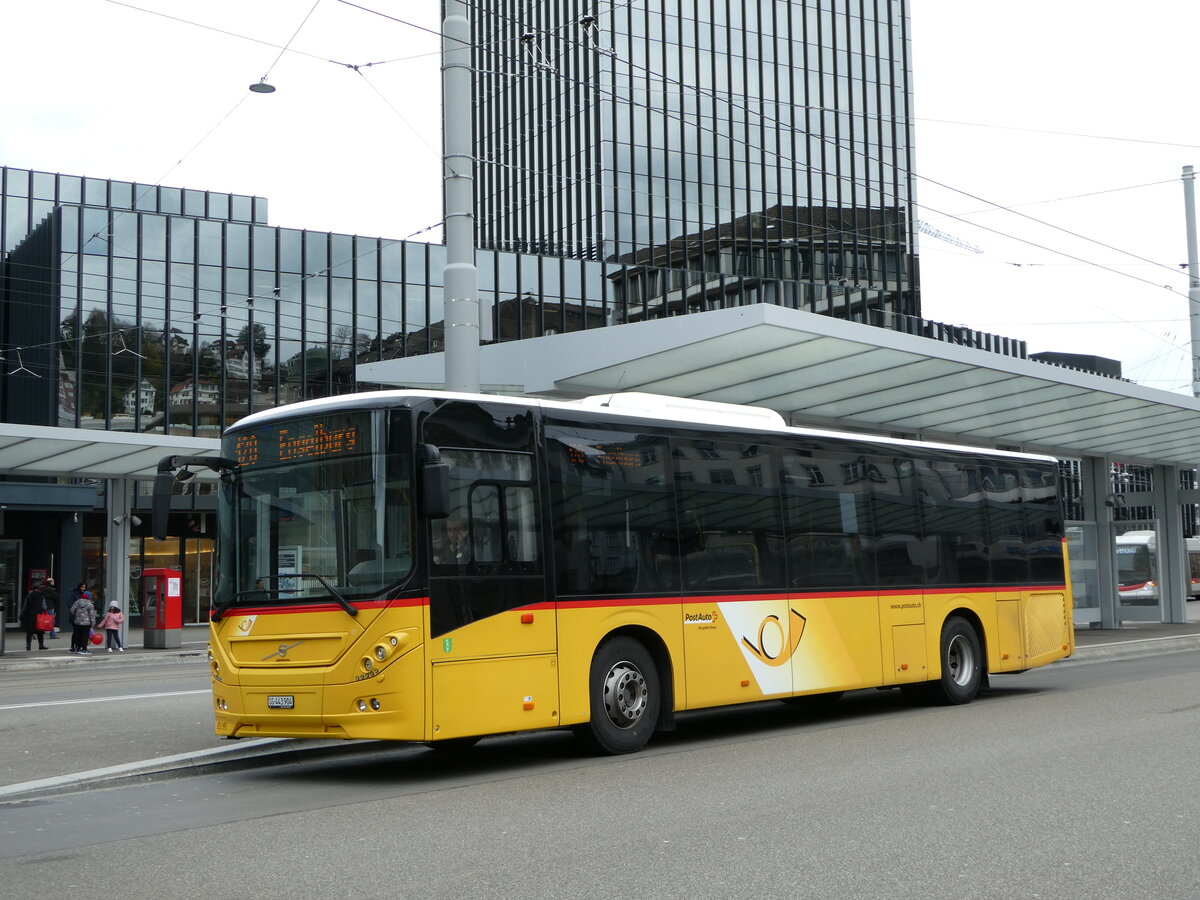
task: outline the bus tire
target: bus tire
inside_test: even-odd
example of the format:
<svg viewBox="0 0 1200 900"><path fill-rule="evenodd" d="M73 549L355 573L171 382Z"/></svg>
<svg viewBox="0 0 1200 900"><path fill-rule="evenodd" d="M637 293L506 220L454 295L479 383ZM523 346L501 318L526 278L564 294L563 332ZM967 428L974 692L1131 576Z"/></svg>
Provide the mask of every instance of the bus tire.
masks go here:
<svg viewBox="0 0 1200 900"><path fill-rule="evenodd" d="M630 638L618 636L605 641L599 646L592 661L589 679L591 720L575 730L594 750L613 755L635 752L645 746L652 736L659 717L662 701L660 677L652 657L642 644Z"/></svg>
<svg viewBox="0 0 1200 900"><path fill-rule="evenodd" d="M978 693L983 680L983 654L979 636L971 624L961 617L953 616L944 623L941 635L940 650L941 678L937 681L929 682L935 701L949 705L964 704L973 700Z"/></svg>

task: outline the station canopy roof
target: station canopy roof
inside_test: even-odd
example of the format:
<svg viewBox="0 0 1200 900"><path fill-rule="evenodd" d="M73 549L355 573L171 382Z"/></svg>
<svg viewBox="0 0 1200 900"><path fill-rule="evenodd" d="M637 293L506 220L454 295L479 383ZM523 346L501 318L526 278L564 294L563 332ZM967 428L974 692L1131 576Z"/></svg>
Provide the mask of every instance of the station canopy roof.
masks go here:
<svg viewBox="0 0 1200 900"><path fill-rule="evenodd" d="M21 477L136 478L152 478L163 456L215 454L219 449L219 441L215 439L146 433L6 424L0 424L0 474Z"/></svg>
<svg viewBox="0 0 1200 900"><path fill-rule="evenodd" d="M1194 467L1200 460L1200 400L1119 380L768 304L753 305L483 346L479 357L482 391L566 398L620 391L636 391L767 407L783 414L792 423L1046 453L1060 457L1107 456L1110 460ZM444 353L359 364L359 382L436 389L444 384Z"/></svg>

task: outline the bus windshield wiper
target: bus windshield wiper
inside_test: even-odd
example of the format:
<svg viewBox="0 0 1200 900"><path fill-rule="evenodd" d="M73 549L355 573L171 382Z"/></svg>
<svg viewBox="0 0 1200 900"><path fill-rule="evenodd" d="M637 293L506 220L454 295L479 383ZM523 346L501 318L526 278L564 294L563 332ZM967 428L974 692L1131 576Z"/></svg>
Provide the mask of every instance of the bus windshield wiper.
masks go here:
<svg viewBox="0 0 1200 900"><path fill-rule="evenodd" d="M240 591L233 594L229 599L214 607L210 612L210 620L214 622L220 620L225 613L241 598L245 595L255 593L254 591Z"/></svg>
<svg viewBox="0 0 1200 900"><path fill-rule="evenodd" d="M248 597L265 598L269 595L276 597L286 591L256 588L236 592L230 599L213 608L210 614L211 621L217 621L233 606L240 600ZM315 578L330 594L345 611L352 616L358 616L359 610L348 602L323 576L312 573L304 573L303 575L290 577Z"/></svg>
<svg viewBox="0 0 1200 900"><path fill-rule="evenodd" d="M305 573L300 577L306 577L315 578L332 596L345 611L352 616L358 616L359 610L348 602L323 576L312 573Z"/></svg>

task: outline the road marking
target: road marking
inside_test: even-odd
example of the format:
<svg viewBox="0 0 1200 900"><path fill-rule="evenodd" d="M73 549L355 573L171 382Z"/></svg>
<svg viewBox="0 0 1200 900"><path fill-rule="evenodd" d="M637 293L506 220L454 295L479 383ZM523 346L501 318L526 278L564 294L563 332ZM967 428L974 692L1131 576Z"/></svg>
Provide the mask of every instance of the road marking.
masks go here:
<svg viewBox="0 0 1200 900"><path fill-rule="evenodd" d="M0 706L0 711L26 709L53 706L117 701L172 697L211 693L211 689L128 695L119 696L38 702Z"/></svg>

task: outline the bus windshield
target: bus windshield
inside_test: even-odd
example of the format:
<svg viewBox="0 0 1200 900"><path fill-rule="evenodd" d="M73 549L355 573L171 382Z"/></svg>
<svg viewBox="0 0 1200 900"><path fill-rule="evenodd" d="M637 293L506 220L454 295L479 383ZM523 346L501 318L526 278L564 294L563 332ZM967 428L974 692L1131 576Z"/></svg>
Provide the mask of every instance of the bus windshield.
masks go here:
<svg viewBox="0 0 1200 900"><path fill-rule="evenodd" d="M1142 584L1154 578L1153 563L1151 552L1145 544L1118 544L1116 550L1119 585L1123 587Z"/></svg>
<svg viewBox="0 0 1200 900"><path fill-rule="evenodd" d="M321 600L374 597L406 581L412 570L411 454L382 451L386 413L354 412L292 419L226 435L225 452L238 463L231 483L224 487L220 521L222 552L219 583L214 595L214 608Z"/></svg>

